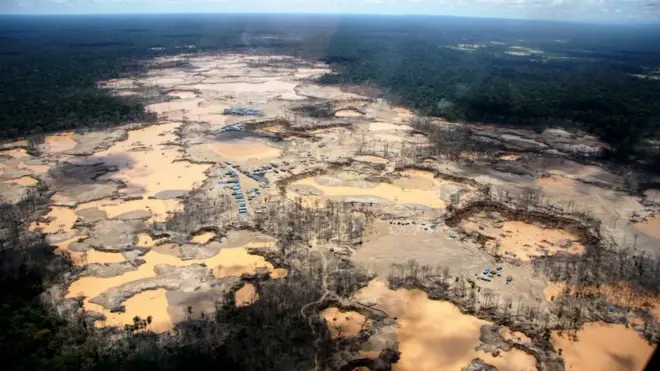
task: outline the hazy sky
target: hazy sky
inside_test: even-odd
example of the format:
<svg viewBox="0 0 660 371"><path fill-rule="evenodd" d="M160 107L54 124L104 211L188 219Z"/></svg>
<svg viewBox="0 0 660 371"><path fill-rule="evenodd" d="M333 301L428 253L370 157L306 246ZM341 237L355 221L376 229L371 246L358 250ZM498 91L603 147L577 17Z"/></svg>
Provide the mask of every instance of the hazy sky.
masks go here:
<svg viewBox="0 0 660 371"><path fill-rule="evenodd" d="M42 14L137 13L187 13L228 12L335 13L390 14L426 14L513 18L619 22L649 22L660 23L660 0L0 0L0 13Z"/></svg>

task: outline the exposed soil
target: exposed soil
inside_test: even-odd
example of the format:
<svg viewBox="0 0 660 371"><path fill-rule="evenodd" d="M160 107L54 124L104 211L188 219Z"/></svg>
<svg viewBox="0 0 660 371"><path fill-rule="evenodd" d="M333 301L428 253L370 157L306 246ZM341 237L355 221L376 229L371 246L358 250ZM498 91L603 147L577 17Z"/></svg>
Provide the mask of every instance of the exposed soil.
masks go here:
<svg viewBox="0 0 660 371"><path fill-rule="evenodd" d="M551 297L561 295L562 285L547 285L548 278L534 272L530 260L560 253L583 254L586 244L598 244L599 238L626 248L633 239L641 251L656 252L660 219L650 204L660 199L660 191L646 190L644 206L637 195L621 193L622 177L593 164L581 163L561 157L580 146L597 147L597 139L550 129L543 133L482 125L474 127L475 136L495 142L505 150L491 156L469 149L454 157L425 152L430 138L410 125L411 111L332 86L320 86L303 79L329 72L328 67L250 67L251 57L240 55L190 56L188 68L161 68L143 75L102 83L118 95L138 95L136 86L148 86L169 99L146 107L159 116L157 125L137 124L108 130L49 135L40 158L28 155L26 140L3 145L0 151L0 194L16 203L29 190L48 186L52 207L31 229L40 229L61 254L68 254L83 274L72 278L66 297L83 296L85 308L107 316L95 326L132 324L134 316L152 317L150 329L164 333L187 317L186 307L193 306L196 314L213 312L217 299L234 292L236 305L249 305L258 299L259 282L238 276L267 271L274 280L288 275L287 270L250 251L274 248L275 239L255 233L254 217L270 203L300 198L306 208L332 200L332 210L358 208L369 222L358 243L314 245L318 252L337 255L379 277L354 296L358 301L387 313L387 321L370 319L362 306L345 308L333 302L323 313L333 337L370 336L361 349L376 358L382 349L399 342L402 357L395 370L459 370L479 359L502 370L535 370L537 360L521 350L538 338L504 327L497 333L509 346L497 356L477 348L484 344L482 328L493 323L460 312L454 303L430 300L419 290L391 290L382 283L394 269L411 260L447 271L451 277L474 277L487 267L500 266L510 282L499 276L490 282L474 281L474 289L523 306L546 307ZM553 341L574 369L607 369L606 365L621 365L621 369L639 368L651 348L624 326L588 324L578 334L579 344L553 334ZM538 195L547 206L541 211L525 209L525 218L505 212L507 199L528 194ZM226 172L235 171L241 191L260 189L247 203L248 213L239 215ZM562 212L582 210L601 224L596 236ZM305 104L329 104L336 117L307 117L295 109ZM223 115L224 108L247 107L263 111L264 117ZM487 191L502 198L461 210L463 204L483 196ZM263 183L240 172L266 166ZM603 286L599 292L609 298L624 286ZM243 123L246 132L231 132L226 126ZM436 120L435 124L457 129L463 125ZM631 216L650 215L645 221L629 224ZM657 304L654 298L642 298L633 305ZM272 57L260 56L264 66Z"/></svg>
<svg viewBox="0 0 660 371"><path fill-rule="evenodd" d="M483 246L495 256L509 256L522 261L530 261L533 257L553 255L559 252L574 254L584 254L585 248L578 237L563 229L543 228L536 225L519 221L508 221L500 222L490 219L486 213L479 213L462 222L461 227L468 233L475 232L490 238Z"/></svg>

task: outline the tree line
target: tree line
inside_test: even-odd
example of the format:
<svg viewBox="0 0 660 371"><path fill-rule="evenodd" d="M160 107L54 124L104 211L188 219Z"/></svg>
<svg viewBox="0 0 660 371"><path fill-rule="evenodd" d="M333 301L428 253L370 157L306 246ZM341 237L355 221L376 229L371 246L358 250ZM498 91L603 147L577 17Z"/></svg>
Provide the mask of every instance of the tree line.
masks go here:
<svg viewBox="0 0 660 371"><path fill-rule="evenodd" d="M373 23L366 25L346 20L330 41L325 59L337 72L323 76L319 81L328 84L369 84L379 86L386 97L413 108L422 116L439 116L452 121L482 122L535 128L540 131L545 127L558 126L595 133L611 146L612 152L621 158L643 154L643 140L656 137L660 132L660 114L657 109L657 102L660 97L660 81L653 78L639 78L653 73L660 64L660 49L653 47L645 53L619 51L624 48L642 48L641 41L625 45L618 44L622 39L607 41L614 31L605 32L602 39L591 43L580 39L580 33L573 34L569 44L551 43L544 39L560 31L551 28L548 36L526 34L524 27L509 35L490 28L489 32L464 34L454 31L449 35L450 28L440 22L410 29L405 22ZM546 52L522 56L508 54L509 47L521 42L514 37L524 38L525 47L543 46ZM482 46L471 51L457 50L454 46L467 38ZM620 50L609 53L591 52L595 45L604 50ZM648 41L647 35L640 30L638 38ZM499 39L507 42L494 44L489 41Z"/></svg>

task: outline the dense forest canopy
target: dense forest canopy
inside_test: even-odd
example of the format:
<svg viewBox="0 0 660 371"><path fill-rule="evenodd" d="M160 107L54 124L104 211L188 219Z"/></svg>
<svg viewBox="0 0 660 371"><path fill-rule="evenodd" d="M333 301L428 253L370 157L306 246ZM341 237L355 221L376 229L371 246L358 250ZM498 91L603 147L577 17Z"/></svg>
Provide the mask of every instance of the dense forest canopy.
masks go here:
<svg viewBox="0 0 660 371"><path fill-rule="evenodd" d="M323 83L371 84L380 87L387 96L415 109L421 114L440 116L446 119L529 126L540 129L547 126L561 126L585 130L601 136L623 157L638 151L641 139L659 135L660 118L656 104L660 99L660 31L656 26L613 26L534 21L411 16L407 17L268 15L183 15L123 16L2 17L0 24L0 137L7 138L25 135L38 128L48 131L79 127L102 126L131 121L153 119L144 110L141 100L114 97L94 86L96 82L136 71L139 62L160 55L186 52L237 51L286 53L313 59L323 58L339 72L322 78Z"/></svg>
<svg viewBox="0 0 660 371"><path fill-rule="evenodd" d="M11 138L25 135L38 128L49 131L83 127L104 126L125 122L152 119L150 115L145 114L142 101L128 97L115 97L96 87L96 82L139 71L139 62L158 56L195 52L238 50L253 51L263 49L291 52L300 48L302 35L313 39L315 34L323 31L322 26L294 17L297 22L281 22L272 17L236 16L229 17L207 16L153 16L0 16L0 138ZM261 35L277 35L277 38L262 38Z"/></svg>
<svg viewBox="0 0 660 371"><path fill-rule="evenodd" d="M641 139L657 135L660 128L660 114L657 103L660 99L660 43L652 27L619 27L538 22L491 20L476 20L473 24L461 19L416 18L395 22L363 22L355 19L344 22L329 44L326 60L337 67L338 73L326 76L321 80L326 83L370 83L381 87L386 94L424 115L441 116L450 120L531 126L540 129L547 126L561 126L580 129L599 135L622 156L630 154Z"/></svg>

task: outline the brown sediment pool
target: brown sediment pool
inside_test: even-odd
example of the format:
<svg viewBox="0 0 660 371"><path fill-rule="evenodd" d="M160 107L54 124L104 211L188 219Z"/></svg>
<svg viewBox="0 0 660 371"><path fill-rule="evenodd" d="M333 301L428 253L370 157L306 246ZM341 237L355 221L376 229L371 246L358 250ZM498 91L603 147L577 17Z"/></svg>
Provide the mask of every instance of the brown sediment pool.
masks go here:
<svg viewBox="0 0 660 371"><path fill-rule="evenodd" d="M357 298L375 300L378 308L382 309L392 317L398 317L397 339L399 343L399 349L402 353L400 361L392 366L395 371L435 371L440 370L459 371L475 358L479 358L503 371L536 370L536 360L531 356L517 349L501 353L498 357L474 348L480 344L480 327L490 323L469 315L462 314L454 304L447 302L429 300L426 293L419 290L391 290L381 281L372 281L367 287L355 293Z"/></svg>

